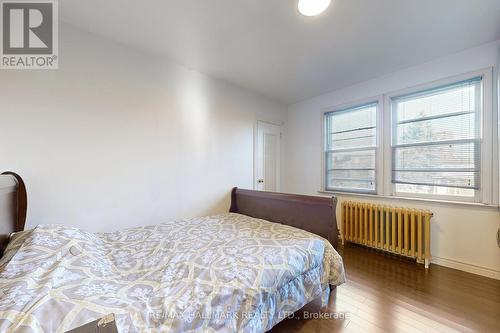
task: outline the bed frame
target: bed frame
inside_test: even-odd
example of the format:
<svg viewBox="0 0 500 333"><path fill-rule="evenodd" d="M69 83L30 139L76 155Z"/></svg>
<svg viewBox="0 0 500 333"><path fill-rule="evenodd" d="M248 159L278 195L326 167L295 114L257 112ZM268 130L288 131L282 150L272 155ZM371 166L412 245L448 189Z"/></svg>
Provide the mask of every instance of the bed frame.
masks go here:
<svg viewBox="0 0 500 333"><path fill-rule="evenodd" d="M5 172L0 175L0 257L2 256L9 239L10 233L17 232L24 230L27 210L27 197L25 185L21 177L15 173L11 172Z"/></svg>
<svg viewBox="0 0 500 333"><path fill-rule="evenodd" d="M335 214L337 201L335 197L330 198L256 191L233 188L231 195L231 203L230 212L237 213L299 228L318 235L330 241L333 246L337 249L338 233ZM27 210L27 197L25 185L21 177L14 172L5 172L0 175L0 259L3 254L12 233L24 230ZM106 332L117 332L114 319L106 322L104 330L98 325L107 318L103 318L71 331L77 333ZM330 286L331 290L335 290L335 286Z"/></svg>
<svg viewBox="0 0 500 333"><path fill-rule="evenodd" d="M231 195L231 203L230 212L237 213L245 215L291 226L305 230L318 235L326 239L336 248L338 244L338 232L336 218L336 209L337 199L334 197L320 197L248 190L233 188Z"/></svg>

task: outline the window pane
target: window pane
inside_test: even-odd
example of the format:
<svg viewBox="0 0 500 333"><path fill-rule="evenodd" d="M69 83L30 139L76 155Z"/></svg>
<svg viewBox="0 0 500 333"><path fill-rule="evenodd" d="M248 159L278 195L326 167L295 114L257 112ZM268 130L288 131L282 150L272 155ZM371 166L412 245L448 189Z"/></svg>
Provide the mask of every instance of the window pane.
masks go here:
<svg viewBox="0 0 500 333"><path fill-rule="evenodd" d="M365 147L372 147L376 146L376 128L369 128L371 129L366 129L348 132L330 134L329 150L344 149L350 148Z"/></svg>
<svg viewBox="0 0 500 333"><path fill-rule="evenodd" d="M396 192L401 193L429 194L433 195L454 196L470 197L474 197L475 193L474 189L451 188L449 187L427 186L423 185L401 184L395 184Z"/></svg>
<svg viewBox="0 0 500 333"><path fill-rule="evenodd" d="M468 111L474 111L476 108L476 98L475 94L477 84L481 81L477 80L473 80L453 85L447 88L445 87L439 88L432 91L426 91L394 99L398 105L398 121L407 121L427 117L448 115L446 114Z"/></svg>
<svg viewBox="0 0 500 333"><path fill-rule="evenodd" d="M479 156L475 155L479 153L479 143L469 142L464 143L431 145L425 146L413 146L397 148L393 149L395 157L395 164L393 167L395 171L400 171L416 169L420 169L431 170L436 169L440 170L445 169L465 169L474 170L478 169L477 161Z"/></svg>
<svg viewBox="0 0 500 333"><path fill-rule="evenodd" d="M397 142L400 144L405 144L426 142L441 141L457 139L473 139L479 136L475 131L479 128L476 124L476 114L472 113L423 121L421 121L401 124L397 126Z"/></svg>
<svg viewBox="0 0 500 333"><path fill-rule="evenodd" d="M376 117L375 113L376 109L376 104L370 104L370 105L358 107L340 111L336 111L329 114L331 121L331 132L345 132L355 130L362 128L374 127L376 124Z"/></svg>
<svg viewBox="0 0 500 333"><path fill-rule="evenodd" d="M375 169L375 150L371 150L363 151L339 152L331 152L327 153L327 170L350 169Z"/></svg>
<svg viewBox="0 0 500 333"><path fill-rule="evenodd" d="M475 184L479 183L479 172L431 172L427 171L419 172L408 172L404 171L395 173L394 178L395 183L428 185L449 187L470 188L475 188Z"/></svg>
<svg viewBox="0 0 500 333"><path fill-rule="evenodd" d="M446 86L393 98L392 103L393 116L392 120L393 132L392 140L393 162L393 169L392 180L396 187L396 191L412 193L419 193L468 196L480 187L481 135L480 127L481 107L481 77Z"/></svg>
<svg viewBox="0 0 500 333"><path fill-rule="evenodd" d="M327 175L327 188L333 190L346 190L362 192L371 192L375 191L375 185L373 181L367 181L345 180L335 180L330 177L330 175Z"/></svg>
<svg viewBox="0 0 500 333"><path fill-rule="evenodd" d="M368 191L373 192L375 189L375 167L377 138L376 121L377 103L368 104L325 114L326 147L325 156L326 179L325 182L326 189L367 192Z"/></svg>
<svg viewBox="0 0 500 333"><path fill-rule="evenodd" d="M349 179L353 179L369 181L373 181L375 178L375 170L371 169L373 170L330 170L329 172L332 178L335 179L343 179L341 180Z"/></svg>

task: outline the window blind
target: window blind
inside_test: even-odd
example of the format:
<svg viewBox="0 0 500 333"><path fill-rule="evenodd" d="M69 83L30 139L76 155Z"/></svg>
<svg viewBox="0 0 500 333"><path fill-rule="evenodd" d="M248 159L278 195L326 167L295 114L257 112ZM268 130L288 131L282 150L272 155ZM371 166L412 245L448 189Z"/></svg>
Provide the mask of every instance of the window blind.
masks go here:
<svg viewBox="0 0 500 333"><path fill-rule="evenodd" d="M477 77L472 79L428 90L392 98L392 157L393 161L392 182L398 184L420 185L426 188L439 187L445 187L459 189L472 189L476 190L480 188L481 138L482 78Z"/></svg>
<svg viewBox="0 0 500 333"><path fill-rule="evenodd" d="M377 131L376 124L377 102L373 102L337 111L331 112L325 114L325 137L326 141L325 148L325 168L326 172L325 179L325 188L328 190L336 190L356 192L365 192L374 193L376 188L376 178L375 171L376 161Z"/></svg>

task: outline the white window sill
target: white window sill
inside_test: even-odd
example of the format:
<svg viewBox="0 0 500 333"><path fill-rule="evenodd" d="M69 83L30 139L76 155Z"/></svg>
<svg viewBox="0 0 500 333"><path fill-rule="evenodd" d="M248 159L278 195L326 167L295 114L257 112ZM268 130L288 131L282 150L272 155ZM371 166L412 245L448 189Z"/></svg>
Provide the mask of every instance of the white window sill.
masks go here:
<svg viewBox="0 0 500 333"><path fill-rule="evenodd" d="M390 196L374 194L355 193L349 192L332 191L318 190L318 193L338 196L342 196L366 198L373 198L389 200L398 201L411 201L419 203L425 202L428 203L432 203L450 205L470 206L483 208L494 209L499 209L499 205L495 204L487 204L472 202L451 201L447 200L432 199L416 198L412 197Z"/></svg>

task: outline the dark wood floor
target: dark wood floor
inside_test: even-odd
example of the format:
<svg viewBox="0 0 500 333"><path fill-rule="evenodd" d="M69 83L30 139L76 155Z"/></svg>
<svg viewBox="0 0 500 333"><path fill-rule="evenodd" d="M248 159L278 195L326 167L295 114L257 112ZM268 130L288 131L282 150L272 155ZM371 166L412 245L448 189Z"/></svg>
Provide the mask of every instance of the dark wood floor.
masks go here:
<svg viewBox="0 0 500 333"><path fill-rule="evenodd" d="M500 332L500 281L434 265L427 271L412 261L381 253L358 246L349 245L339 250L344 259L348 282L332 293L328 307L320 310L318 303L309 305L295 318L286 320L276 326L271 332L312 332L316 333L325 332L469 332ZM318 316L319 312L326 314L322 319L305 319L303 315Z"/></svg>

